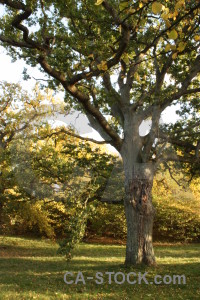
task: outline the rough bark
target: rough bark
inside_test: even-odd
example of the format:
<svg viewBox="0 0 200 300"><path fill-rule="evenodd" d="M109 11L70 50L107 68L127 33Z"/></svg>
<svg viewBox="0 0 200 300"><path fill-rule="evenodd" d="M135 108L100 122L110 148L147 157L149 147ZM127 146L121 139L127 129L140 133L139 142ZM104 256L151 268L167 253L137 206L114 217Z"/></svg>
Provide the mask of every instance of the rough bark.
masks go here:
<svg viewBox="0 0 200 300"><path fill-rule="evenodd" d="M127 116L127 124L125 124L125 131L124 142L121 153L123 161L125 177L125 192L124 203L127 226L127 235L126 254L125 265L134 265L142 263L149 265L155 265L155 259L152 241L153 220L154 214L154 209L152 203L152 199L151 195L153 182L154 170L153 164L144 162L142 158L142 143L138 131L138 123L139 121Z"/></svg>
<svg viewBox="0 0 200 300"><path fill-rule="evenodd" d="M127 224L127 234L126 257L125 264L129 265L133 265L141 263L144 263L148 265L155 265L155 259L152 242L152 236L153 222L154 210L151 199L152 181L147 179L141 178L135 176L131 179L126 181L125 188L125 212Z"/></svg>

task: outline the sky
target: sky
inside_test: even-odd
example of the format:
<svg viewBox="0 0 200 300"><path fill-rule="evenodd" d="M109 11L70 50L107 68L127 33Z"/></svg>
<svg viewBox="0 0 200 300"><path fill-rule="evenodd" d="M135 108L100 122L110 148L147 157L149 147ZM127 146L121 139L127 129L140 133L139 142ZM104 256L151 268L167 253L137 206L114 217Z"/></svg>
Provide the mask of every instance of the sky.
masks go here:
<svg viewBox="0 0 200 300"><path fill-rule="evenodd" d="M20 60L15 62L12 62L10 57L6 54L6 50L0 46L0 81L6 81L10 83L18 83L26 90L31 91L32 87L33 89L37 81L33 78L44 78L43 74L35 67L35 68L30 67L26 65L24 61ZM55 117L51 118L51 122L55 122L57 124L63 124L72 125L78 130L79 134L83 136L92 137L93 139L102 140L101 136L94 130L88 125L88 121L86 117L82 114L76 112L67 116L60 114ZM175 111L177 107L173 106L164 111L162 117L161 122L175 122L177 118ZM143 122L140 127L140 135L146 135L150 128L150 122ZM23 69L27 67L28 73L32 77L27 81L23 81ZM114 152L116 151L112 146L109 146L109 151ZM59 96L61 98L64 96L60 93Z"/></svg>

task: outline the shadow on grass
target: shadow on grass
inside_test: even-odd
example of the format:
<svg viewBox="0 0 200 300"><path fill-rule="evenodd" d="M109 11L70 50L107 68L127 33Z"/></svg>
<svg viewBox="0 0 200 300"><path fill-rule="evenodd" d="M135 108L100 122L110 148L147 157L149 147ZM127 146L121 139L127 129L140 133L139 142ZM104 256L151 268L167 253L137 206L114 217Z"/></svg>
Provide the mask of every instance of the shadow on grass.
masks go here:
<svg viewBox="0 0 200 300"><path fill-rule="evenodd" d="M188 263L183 265L171 264L170 266L162 263L156 268L152 269L144 267L131 268L126 269L118 263L108 262L107 261L101 262L91 260L85 261L87 260L72 261L71 263L63 262L63 260L50 261L50 260L45 261L40 259L35 260L22 258L17 258L13 259L0 259L1 270L0 273L0 280L1 290L17 292L23 290L23 294L30 291L40 295L48 293L53 295L55 292L59 294L75 295L80 293L83 295L89 293L95 295L102 292L102 287L103 289L104 298L93 298L96 299L121 299L122 294L126 291L126 294L130 296L133 292L136 297L134 299L140 299L144 293L144 297L149 292L157 294L161 291L167 296L167 295L176 293L177 288L187 294L187 287L182 285L177 287L177 285L170 285L170 292L169 290L169 286L163 284L159 285L145 285L144 281L141 285L131 285L126 283L122 285L118 285L112 280L112 284L108 285L108 276L104 275L105 281L104 285L98 285L93 281L87 281L87 276L95 276L96 271L105 274L105 272L120 272L127 273L131 271L138 272L148 272L147 280L151 281L156 274L163 276L166 275L180 275L184 274L191 289L198 295L199 287L198 281L199 277L200 263ZM75 280L78 271L81 271L86 281L86 286L81 283L69 285L65 284L63 278L66 271L74 272L74 278L69 278ZM199 299L197 298L188 298L181 298L184 299ZM123 298L126 299L132 299L134 298ZM164 299L172 299L170 298L163 298Z"/></svg>
<svg viewBox="0 0 200 300"><path fill-rule="evenodd" d="M44 247L40 247L32 248L23 246L15 245L11 245L1 244L0 247L0 256L7 257L45 257L49 256L56 257L59 255L57 253L58 245L53 246L55 247L50 246L45 248ZM122 255L123 248L120 246L115 246L91 245L81 244L77 247L76 252L76 256L102 257L110 256L112 252L114 257L121 257ZM125 252L125 247L124 250Z"/></svg>
<svg viewBox="0 0 200 300"><path fill-rule="evenodd" d="M29 247L20 246L6 245L0 245L0 257L41 257L45 257L50 256L54 257L57 256L57 249L55 248L48 247L44 249L43 247L32 248L32 249Z"/></svg>
<svg viewBox="0 0 200 300"><path fill-rule="evenodd" d="M199 286L200 276L200 245L172 246L164 248L162 247L155 247L155 251L158 258L158 265L153 268L142 266L133 267L126 269L123 264L124 260L125 248L120 246L81 244L76 251L74 258L71 262L67 262L64 258L56 255L56 245L43 244L40 248L40 243L34 248L19 245L2 245L3 253L7 252L7 256L3 256L0 249L0 296L11 295L9 299L34 299L34 295L37 295L36 299L157 299L159 294L159 299L200 299L200 290ZM146 285L145 283L132 285L126 282L121 285L114 283L112 276L112 284L108 284L108 276L104 272L122 272L126 274L130 272L141 273L147 272L147 278L149 282L158 274L162 276L169 275L186 275L187 285L164 285L163 283L159 285L153 284ZM74 272L74 281L78 272L82 272L86 281L85 285L81 283L68 285L63 280L64 275L67 271ZM88 275L95 277L96 272L103 272L104 283L99 285L93 280L87 280Z"/></svg>

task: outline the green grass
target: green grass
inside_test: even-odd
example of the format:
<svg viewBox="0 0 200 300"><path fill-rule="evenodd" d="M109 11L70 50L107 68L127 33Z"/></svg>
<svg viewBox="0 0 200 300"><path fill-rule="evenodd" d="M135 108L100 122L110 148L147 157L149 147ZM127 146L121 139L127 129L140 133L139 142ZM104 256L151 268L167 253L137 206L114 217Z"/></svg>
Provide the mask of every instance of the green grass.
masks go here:
<svg viewBox="0 0 200 300"><path fill-rule="evenodd" d="M200 299L200 244L186 245L159 245L155 246L155 250L158 264L157 267L151 268L142 266L128 269L125 269L123 264L125 251L125 246L107 245L81 244L76 251L74 259L68 264L64 258L56 255L57 245L49 241L9 237L4 237L0 236L0 299L22 300L23 299L126 299L182 299L187 300L196 299ZM114 283L109 286L106 274L104 277L104 284L98 285L93 281L87 280L86 276L95 276L96 271L104 273L108 271L127 273L131 271L136 273L141 272L148 272L147 278L150 282L157 273L163 276L167 274L172 275L180 275L184 274L186 277L186 285L163 285L150 284L146 285L145 283L132 285L127 283L120 285ZM76 276L78 271L82 271L86 281L86 285L80 284L82 283L69 285L64 283L63 277L66 271L72 271Z"/></svg>

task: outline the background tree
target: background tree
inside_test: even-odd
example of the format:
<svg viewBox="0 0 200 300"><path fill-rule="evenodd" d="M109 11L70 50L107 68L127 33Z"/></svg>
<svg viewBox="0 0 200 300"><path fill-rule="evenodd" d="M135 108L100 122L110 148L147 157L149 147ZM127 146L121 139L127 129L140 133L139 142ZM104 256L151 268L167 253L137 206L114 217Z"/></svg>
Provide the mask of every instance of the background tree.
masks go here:
<svg viewBox="0 0 200 300"><path fill-rule="evenodd" d="M38 134L40 127L48 124L47 121L48 117L54 113L63 111L63 105L56 103L50 93L41 93L36 86L32 92L32 96L22 90L19 84L10 84L2 81L0 84L0 199L0 212L1 216L0 220L3 224L2 210L3 212L3 206L9 205L13 206L13 211L16 209L17 201L34 200L34 187L36 176L30 167L31 147L31 140L36 142L39 138ZM28 185L31 181L32 187ZM22 153L22 147L25 151ZM47 101L48 105L44 103Z"/></svg>
<svg viewBox="0 0 200 300"><path fill-rule="evenodd" d="M26 139L28 132L32 131L34 126L35 121L37 125L39 118L42 125L42 119L47 115L51 108L46 106L45 107L41 105L42 97L38 90L35 90L34 99L28 95L25 91L22 91L21 87L17 84L10 84L5 82L1 82L0 85L0 193L1 197L0 206L0 215L3 208L3 204L6 200L6 191L13 188L16 184L16 180L15 171L11 163L11 145L23 131L23 139ZM1 216L0 218L1 222L2 220Z"/></svg>
<svg viewBox="0 0 200 300"><path fill-rule="evenodd" d="M152 231L154 210L152 205L151 194L153 178L158 165L164 161L180 161L194 176L198 173L199 155L199 107L198 94L200 90L199 86L200 58L198 53L200 41L199 26L199 1L194 0L162 1L143 0L139 1L120 1L98 0L95 4L94 0L78 1L23 1L1 0L0 3L5 5L5 14L0 23L1 32L0 40L13 58L22 58L29 64L33 66L39 65L41 70L48 76L49 86L56 89L61 85L66 93L66 103L86 114L92 127L97 130L105 141L115 147L121 154L123 161L125 177L125 195L124 200L127 225L127 237L126 260L127 264L145 263L151 265L155 263L152 241ZM175 125L161 125L160 121L162 112L173 104L179 104L178 108L180 118ZM147 119L151 119L151 129L145 136L140 136L139 129L141 123Z"/></svg>
<svg viewBox="0 0 200 300"><path fill-rule="evenodd" d="M0 122L1 145L0 160L1 175L0 179L1 213L1 232L11 232L12 227L20 233L44 234L53 239L61 227L60 238L63 234L64 228L67 227L67 238L62 244L62 251L68 252L68 256L72 255L71 250L84 234L88 216L94 207L93 200L100 200L116 158L104 152L107 151L76 138L77 134L66 126L52 126L51 122L52 114L64 112L63 105L54 99L51 92L41 93L36 87L31 96L27 93L17 84L1 83Z"/></svg>

